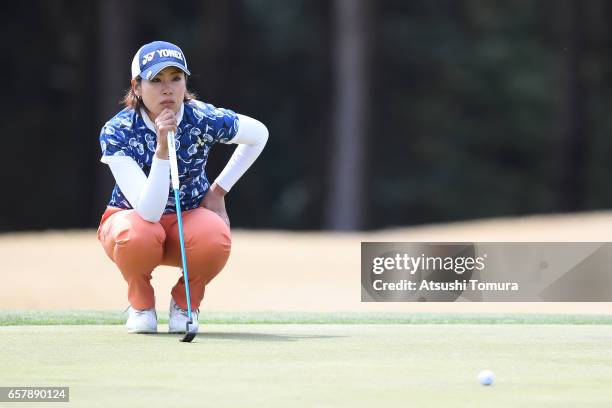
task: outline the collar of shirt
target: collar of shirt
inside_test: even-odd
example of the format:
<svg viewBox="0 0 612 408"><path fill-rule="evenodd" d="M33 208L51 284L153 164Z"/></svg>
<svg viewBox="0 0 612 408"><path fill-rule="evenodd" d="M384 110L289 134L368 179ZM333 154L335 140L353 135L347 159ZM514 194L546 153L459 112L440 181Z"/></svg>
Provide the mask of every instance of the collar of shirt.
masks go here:
<svg viewBox="0 0 612 408"><path fill-rule="evenodd" d="M142 117L147 128L156 133L155 126L154 124L149 117L144 109L140 109L140 113ZM182 103L178 113L177 114L177 123L179 126L181 122L183 117L184 111L184 103Z"/></svg>

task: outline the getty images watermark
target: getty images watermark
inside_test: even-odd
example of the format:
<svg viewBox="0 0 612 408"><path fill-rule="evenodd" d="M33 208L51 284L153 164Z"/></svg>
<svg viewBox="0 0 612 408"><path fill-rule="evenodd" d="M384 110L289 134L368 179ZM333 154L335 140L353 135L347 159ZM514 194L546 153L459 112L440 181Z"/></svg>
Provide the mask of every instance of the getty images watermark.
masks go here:
<svg viewBox="0 0 612 408"><path fill-rule="evenodd" d="M612 265L612 243L398 243L362 242L361 247L361 299L366 302L423 301L445 302L460 301L564 301L581 302L612 301L612 274L608 273Z"/></svg>

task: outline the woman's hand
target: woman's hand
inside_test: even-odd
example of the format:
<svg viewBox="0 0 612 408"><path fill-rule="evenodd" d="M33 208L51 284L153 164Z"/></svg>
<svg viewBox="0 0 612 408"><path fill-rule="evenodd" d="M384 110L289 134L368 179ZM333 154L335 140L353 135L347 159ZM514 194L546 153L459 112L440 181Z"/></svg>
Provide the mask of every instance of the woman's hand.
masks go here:
<svg viewBox="0 0 612 408"><path fill-rule="evenodd" d="M158 116L155 121L155 126L157 134L157 139L156 156L161 159L168 160L168 154L169 156L167 138L168 131L172 131L176 132L177 128L177 122L175 113L170 109L164 109Z"/></svg>
<svg viewBox="0 0 612 408"><path fill-rule="evenodd" d="M200 206L215 212L227 225L229 229L230 223L229 218L226 211L224 197L227 192L223 190L220 186L215 183L214 182L206 194Z"/></svg>

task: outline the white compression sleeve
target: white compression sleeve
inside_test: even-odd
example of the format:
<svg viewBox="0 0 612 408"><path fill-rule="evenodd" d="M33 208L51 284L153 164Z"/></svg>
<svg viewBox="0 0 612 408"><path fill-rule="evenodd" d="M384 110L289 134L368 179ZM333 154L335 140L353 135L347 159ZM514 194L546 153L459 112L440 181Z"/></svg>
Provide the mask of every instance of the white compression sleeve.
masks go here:
<svg viewBox="0 0 612 408"><path fill-rule="evenodd" d="M126 157L126 160L114 161L108 163L114 177L122 192L137 213L145 220L151 222L158 222L162 216L168 200L169 188L169 179L170 165L169 160L163 160L154 156L150 172L148 178L139 166L132 158Z"/></svg>
<svg viewBox="0 0 612 408"><path fill-rule="evenodd" d="M229 143L232 144L239 144L225 167L215 181L224 191L229 191L232 187L257 158L263 149L268 139L268 131L265 125L255 119L244 115L238 114L239 120L239 126L237 134Z"/></svg>

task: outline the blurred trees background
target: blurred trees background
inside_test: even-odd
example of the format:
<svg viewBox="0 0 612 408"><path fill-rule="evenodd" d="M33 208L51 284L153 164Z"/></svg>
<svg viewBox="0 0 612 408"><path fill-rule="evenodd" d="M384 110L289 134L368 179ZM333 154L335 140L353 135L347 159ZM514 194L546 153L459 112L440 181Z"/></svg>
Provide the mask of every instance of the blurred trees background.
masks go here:
<svg viewBox="0 0 612 408"><path fill-rule="evenodd" d="M159 39L175 42L184 49L193 75L187 85L207 102L258 118L268 126L271 138L261 157L227 197L228 212L236 228L335 229L372 228L483 217L609 208L612 204L612 159L612 119L608 113L612 100L611 42L612 3L602 0L414 0L306 0L161 1L109 0L105 1L43 0L13 4L2 14L4 98L2 102L3 192L0 204L0 231L95 227L110 195L113 179L107 167L99 162L98 131L120 108L118 102L129 85L131 58L143 43ZM232 153L232 146L217 146L208 164L209 179L214 180Z"/></svg>

